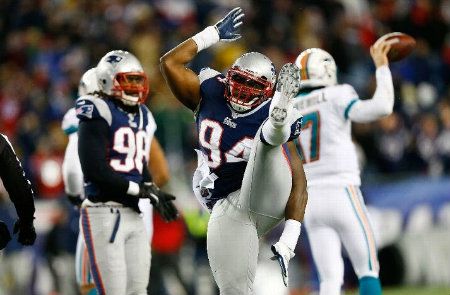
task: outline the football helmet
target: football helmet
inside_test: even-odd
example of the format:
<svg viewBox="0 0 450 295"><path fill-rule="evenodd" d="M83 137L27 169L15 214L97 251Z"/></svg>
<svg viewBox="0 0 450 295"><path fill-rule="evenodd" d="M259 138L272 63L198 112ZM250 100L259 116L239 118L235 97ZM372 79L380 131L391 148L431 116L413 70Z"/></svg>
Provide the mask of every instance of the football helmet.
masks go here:
<svg viewBox="0 0 450 295"><path fill-rule="evenodd" d="M337 79L336 75L337 69L336 64L333 58L329 53L324 50L317 48L310 48L300 53L295 62L300 70L300 89L313 87L324 86L331 86L337 84Z"/></svg>
<svg viewBox="0 0 450 295"><path fill-rule="evenodd" d="M96 68L96 72L99 89L105 94L120 99L125 105L134 105L145 102L146 99L149 92L148 80L142 66L136 57L132 54L126 51L119 50L115 50L107 53L99 62Z"/></svg>
<svg viewBox="0 0 450 295"><path fill-rule="evenodd" d="M96 75L96 71L95 68L90 68L92 69L87 70L82 76L79 83L78 90L78 96L83 96L88 94L92 94L97 91L99 91Z"/></svg>
<svg viewBox="0 0 450 295"><path fill-rule="evenodd" d="M238 112L246 112L254 108L272 96L276 79L275 67L268 57L260 53L255 52L251 52L243 55L237 59L228 71L226 76L227 86L225 93L225 97L233 109Z"/></svg>

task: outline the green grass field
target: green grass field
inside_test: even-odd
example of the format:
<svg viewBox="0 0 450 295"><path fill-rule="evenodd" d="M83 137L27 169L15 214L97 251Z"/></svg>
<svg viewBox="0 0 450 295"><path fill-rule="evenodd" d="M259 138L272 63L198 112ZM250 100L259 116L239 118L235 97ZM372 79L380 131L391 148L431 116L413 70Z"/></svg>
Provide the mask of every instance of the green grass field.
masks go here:
<svg viewBox="0 0 450 295"><path fill-rule="evenodd" d="M387 288L383 289L383 295L450 295L450 288L441 287L443 288L435 287L405 287L401 288ZM357 291L353 292L347 292L344 294L353 295L358 295Z"/></svg>

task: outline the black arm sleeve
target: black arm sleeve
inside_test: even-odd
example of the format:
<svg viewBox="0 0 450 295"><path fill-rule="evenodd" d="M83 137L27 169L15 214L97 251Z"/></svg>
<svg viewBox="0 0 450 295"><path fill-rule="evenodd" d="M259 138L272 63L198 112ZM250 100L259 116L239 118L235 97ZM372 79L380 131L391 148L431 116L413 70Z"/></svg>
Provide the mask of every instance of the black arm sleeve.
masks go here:
<svg viewBox="0 0 450 295"><path fill-rule="evenodd" d="M83 173L86 179L94 183L100 190L102 194L114 197L123 197L127 193L129 182L124 178L115 172L107 163L107 151L109 144L108 140L109 127L104 120L98 119L100 120L80 121L78 132L78 149L80 161Z"/></svg>
<svg viewBox="0 0 450 295"><path fill-rule="evenodd" d="M0 176L12 202L16 209L18 216L23 223L31 223L34 218L35 209L34 202L34 195L31 184L27 178L19 160L14 152L12 147L3 135L0 134Z"/></svg>
<svg viewBox="0 0 450 295"><path fill-rule="evenodd" d="M147 166L144 165L143 170L143 182L152 182L153 180L151 175Z"/></svg>

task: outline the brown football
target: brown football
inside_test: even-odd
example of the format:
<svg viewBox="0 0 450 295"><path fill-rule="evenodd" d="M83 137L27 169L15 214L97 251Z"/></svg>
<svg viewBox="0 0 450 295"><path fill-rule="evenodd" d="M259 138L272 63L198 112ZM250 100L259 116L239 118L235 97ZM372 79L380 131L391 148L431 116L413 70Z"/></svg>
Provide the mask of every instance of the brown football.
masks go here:
<svg viewBox="0 0 450 295"><path fill-rule="evenodd" d="M416 44L415 39L409 35L399 32L392 32L382 36L376 41L374 45L375 45L383 40L398 39L398 42L391 45L391 48L387 55L390 62L398 61L404 58L410 54L414 48Z"/></svg>

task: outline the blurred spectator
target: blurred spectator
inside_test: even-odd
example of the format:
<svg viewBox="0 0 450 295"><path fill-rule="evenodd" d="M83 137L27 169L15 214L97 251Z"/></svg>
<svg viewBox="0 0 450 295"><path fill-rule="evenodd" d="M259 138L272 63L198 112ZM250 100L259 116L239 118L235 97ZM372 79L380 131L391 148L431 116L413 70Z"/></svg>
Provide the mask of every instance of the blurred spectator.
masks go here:
<svg viewBox="0 0 450 295"><path fill-rule="evenodd" d="M375 142L377 153L378 166L381 173L397 173L406 171L408 167L407 158L408 149L411 142L411 134L405 127L401 118L398 113L394 113L382 119L379 122L375 137Z"/></svg>
<svg viewBox="0 0 450 295"><path fill-rule="evenodd" d="M426 164L426 173L431 176L437 176L441 175L443 170L442 163L440 159L438 151L437 140L439 129L438 122L436 118L433 114L428 114L423 116L419 122L419 131L417 137L417 149L420 157Z"/></svg>
<svg viewBox="0 0 450 295"><path fill-rule="evenodd" d="M436 141L437 143L437 147L440 158L441 157L444 170L445 174L450 174L450 107L449 103L441 103L439 110L439 114L440 120L442 124L442 129L440 132Z"/></svg>

